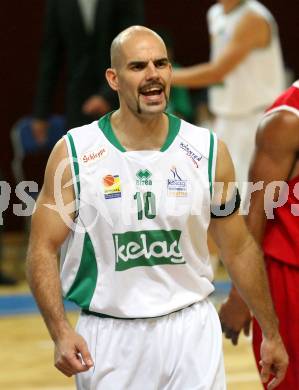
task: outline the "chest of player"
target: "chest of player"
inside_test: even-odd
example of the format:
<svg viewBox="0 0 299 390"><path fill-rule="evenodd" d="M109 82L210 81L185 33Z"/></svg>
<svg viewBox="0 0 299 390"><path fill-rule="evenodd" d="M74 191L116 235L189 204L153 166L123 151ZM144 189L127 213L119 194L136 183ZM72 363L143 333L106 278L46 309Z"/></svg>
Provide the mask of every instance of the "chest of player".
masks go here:
<svg viewBox="0 0 299 390"><path fill-rule="evenodd" d="M210 202L210 198L207 160L199 156L189 156L185 149L181 148L172 152L127 152L123 153L113 150L106 151L106 155L101 158L90 159L80 163L80 201L85 213L90 214L96 213L104 220L117 229L125 225L135 226L145 224L162 224L166 227L169 225L178 227L184 224L190 215L200 215Z"/></svg>

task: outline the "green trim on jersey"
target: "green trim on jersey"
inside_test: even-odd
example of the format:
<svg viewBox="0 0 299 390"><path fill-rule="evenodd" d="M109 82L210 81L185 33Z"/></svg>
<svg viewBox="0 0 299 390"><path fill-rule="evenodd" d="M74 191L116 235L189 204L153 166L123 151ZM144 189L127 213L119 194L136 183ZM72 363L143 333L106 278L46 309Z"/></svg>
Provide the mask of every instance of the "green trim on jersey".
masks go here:
<svg viewBox="0 0 299 390"><path fill-rule="evenodd" d="M72 154L74 171L75 175L75 179L74 184L77 188L78 200L80 197L80 188L79 169L79 165L76 150L73 138L71 134L67 132L67 136L70 144Z"/></svg>
<svg viewBox="0 0 299 390"><path fill-rule="evenodd" d="M165 114L168 116L169 124L168 134L164 144L163 145L160 150L162 152L166 151L170 146L174 140L178 133L180 129L181 123L181 119L171 114L167 113Z"/></svg>
<svg viewBox="0 0 299 390"><path fill-rule="evenodd" d="M211 130L210 135L210 144L209 151L208 170L208 174L209 180L210 194L212 198L213 188L213 180L212 173L214 149L214 136Z"/></svg>
<svg viewBox="0 0 299 390"><path fill-rule="evenodd" d="M112 128L110 119L113 112L111 112L100 118L98 125L102 131L109 142L122 152L126 152L126 149L121 145L114 132ZM167 115L169 123L168 134L166 139L160 150L162 152L166 151L172 143L177 135L179 131L181 124L181 120L175 116L168 113L164 113Z"/></svg>
<svg viewBox="0 0 299 390"><path fill-rule="evenodd" d="M114 132L112 128L110 119L113 112L113 110L102 117L101 117L98 123L99 128L101 129L105 136L108 140L111 143L118 149L122 152L126 152L126 149L121 145Z"/></svg>
<svg viewBox="0 0 299 390"><path fill-rule="evenodd" d="M71 287L65 298L76 303L83 309L89 309L90 303L94 293L96 286L97 279L98 273L95 251L89 235L86 232L84 239L83 249L79 268L77 274L73 283Z"/></svg>

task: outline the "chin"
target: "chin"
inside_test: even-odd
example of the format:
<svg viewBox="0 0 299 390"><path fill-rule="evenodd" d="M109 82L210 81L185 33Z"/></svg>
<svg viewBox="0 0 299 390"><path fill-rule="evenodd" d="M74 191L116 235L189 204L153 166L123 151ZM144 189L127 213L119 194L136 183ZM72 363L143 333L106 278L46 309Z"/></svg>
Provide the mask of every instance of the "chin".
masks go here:
<svg viewBox="0 0 299 390"><path fill-rule="evenodd" d="M142 114L149 115L157 115L163 113L165 110L165 106L161 107L161 106L159 107L155 107L154 109L154 107L150 109L147 108L147 109L142 110Z"/></svg>
<svg viewBox="0 0 299 390"><path fill-rule="evenodd" d="M157 114L162 113L165 111L166 107L166 103L164 102L160 104L155 104L151 105L141 106L141 109L142 113L153 114Z"/></svg>

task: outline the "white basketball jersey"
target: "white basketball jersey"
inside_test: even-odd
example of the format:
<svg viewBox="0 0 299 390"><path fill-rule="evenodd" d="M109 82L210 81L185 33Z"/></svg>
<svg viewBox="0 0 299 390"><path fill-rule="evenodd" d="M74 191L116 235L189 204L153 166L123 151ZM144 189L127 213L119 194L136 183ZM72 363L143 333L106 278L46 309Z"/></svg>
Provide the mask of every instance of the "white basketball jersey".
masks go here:
<svg viewBox="0 0 299 390"><path fill-rule="evenodd" d="M116 138L110 124L110 113L96 122L70 130L64 138L67 144L72 167L79 210L75 223L76 229L71 232L64 248L61 263L61 276L63 293L65 297L75 302L83 309L104 315L122 318L140 318L164 315L188 306L207 297L214 289L211 282L213 277L207 245L207 230L210 220L210 203L215 166L217 143L215 135L206 129L197 127L169 114L169 135L160 151L125 151Z"/></svg>
<svg viewBox="0 0 299 390"><path fill-rule="evenodd" d="M211 7L208 13L208 24L211 41L211 54L212 60L220 55L226 45L231 39L237 25L247 12L254 12L262 17L270 24L272 35L271 41L267 47L255 49L234 69L226 76L223 82L212 86L209 90L209 102L211 111L217 115L236 117L252 113L257 110L262 110L271 104L274 99L281 93L285 86L283 64L281 50L276 22L270 12L261 4L254 0L243 0L241 4L228 13L224 13L222 4L217 4Z"/></svg>

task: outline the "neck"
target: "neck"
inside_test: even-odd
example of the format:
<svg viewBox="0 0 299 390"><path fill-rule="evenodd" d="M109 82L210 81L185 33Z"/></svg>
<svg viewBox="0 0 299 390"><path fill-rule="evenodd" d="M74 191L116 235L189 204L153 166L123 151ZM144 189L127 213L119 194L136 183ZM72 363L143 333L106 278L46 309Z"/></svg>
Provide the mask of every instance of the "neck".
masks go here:
<svg viewBox="0 0 299 390"><path fill-rule="evenodd" d="M244 0L226 0L226 1L221 4L223 4L223 8L225 13L229 13L230 12L240 5Z"/></svg>
<svg viewBox="0 0 299 390"><path fill-rule="evenodd" d="M116 136L123 147L127 150L160 150L165 141L168 134L168 117L163 113L152 115L137 115L131 112L125 112L121 108L111 115L111 125Z"/></svg>

